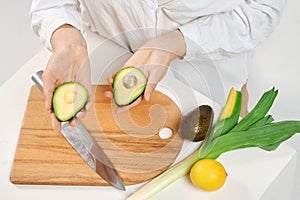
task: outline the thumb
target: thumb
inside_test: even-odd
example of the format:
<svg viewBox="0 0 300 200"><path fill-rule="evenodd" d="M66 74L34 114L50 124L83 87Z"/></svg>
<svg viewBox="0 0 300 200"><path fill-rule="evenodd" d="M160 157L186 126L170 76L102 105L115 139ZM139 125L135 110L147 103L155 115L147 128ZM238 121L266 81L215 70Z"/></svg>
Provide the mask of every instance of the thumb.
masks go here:
<svg viewBox="0 0 300 200"><path fill-rule="evenodd" d="M145 89L144 94L144 99L148 102L150 99L150 97L153 91L155 90L156 84L152 83L148 83Z"/></svg>
<svg viewBox="0 0 300 200"><path fill-rule="evenodd" d="M43 76L43 80L44 86L43 91L45 99L45 106L47 110L51 110L52 108L52 98L54 90L54 81L48 76Z"/></svg>

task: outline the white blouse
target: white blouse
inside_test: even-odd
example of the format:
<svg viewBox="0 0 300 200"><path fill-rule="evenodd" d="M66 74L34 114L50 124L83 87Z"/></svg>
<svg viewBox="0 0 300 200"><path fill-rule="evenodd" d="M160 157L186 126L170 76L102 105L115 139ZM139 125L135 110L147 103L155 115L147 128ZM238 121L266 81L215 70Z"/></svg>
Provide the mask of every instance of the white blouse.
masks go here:
<svg viewBox="0 0 300 200"><path fill-rule="evenodd" d="M204 0L198 1L192 0L81 0L33 0L30 13L33 31L40 37L43 44L51 50L50 38L55 29L64 24L69 24L79 29L85 35L85 27L89 27L93 31L116 42L122 46L133 52L150 39L154 38L170 30L179 29L184 36L186 44L186 54L184 59L173 62L171 68L177 78L218 102L223 103L228 91L232 87L239 88L246 82L248 74L248 68L251 63L251 51L272 32L275 26L279 22L281 14L285 4L285 0Z"/></svg>

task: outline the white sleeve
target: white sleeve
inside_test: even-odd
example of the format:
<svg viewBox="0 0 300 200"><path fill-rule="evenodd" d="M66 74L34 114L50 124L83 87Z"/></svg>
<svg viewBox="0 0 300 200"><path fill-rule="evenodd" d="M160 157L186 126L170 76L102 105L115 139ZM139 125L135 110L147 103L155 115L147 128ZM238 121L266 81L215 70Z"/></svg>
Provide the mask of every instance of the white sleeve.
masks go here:
<svg viewBox="0 0 300 200"><path fill-rule="evenodd" d="M49 50L53 51L50 41L52 35L55 30L59 27L64 24L69 24L80 30L85 37L85 33L79 10L79 4L77 0L33 0L31 5L30 14L31 22L31 26L34 32L39 36L41 41Z"/></svg>
<svg viewBox="0 0 300 200"><path fill-rule="evenodd" d="M279 22L281 14L285 4L285 0L244 0L243 2L231 11L222 12L200 17L195 20L188 23L184 24L179 28L184 36L186 44L186 59L200 58L198 57L213 59L218 59L231 56L239 53L246 52L254 48L267 37L268 37L273 30L275 26Z"/></svg>

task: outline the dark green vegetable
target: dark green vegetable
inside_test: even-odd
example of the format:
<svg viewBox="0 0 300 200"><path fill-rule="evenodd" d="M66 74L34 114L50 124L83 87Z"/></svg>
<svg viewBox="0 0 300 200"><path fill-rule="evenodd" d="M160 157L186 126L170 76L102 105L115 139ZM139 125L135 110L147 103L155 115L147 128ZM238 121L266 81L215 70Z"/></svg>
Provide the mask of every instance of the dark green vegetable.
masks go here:
<svg viewBox="0 0 300 200"><path fill-rule="evenodd" d="M300 121L282 121L278 122L272 123L259 127L253 128L243 131L232 131L217 138L214 140L217 140L213 148L204 158L210 158L215 159L222 153L232 150L249 147L261 147L265 149L273 150L273 146L277 148L279 144L293 136L296 133L300 132Z"/></svg>
<svg viewBox="0 0 300 200"><path fill-rule="evenodd" d="M264 117L253 124L252 123L251 128L260 127L270 123L274 121L274 118L270 115L268 115Z"/></svg>
<svg viewBox="0 0 300 200"><path fill-rule="evenodd" d="M268 151L272 151L276 149L277 149L277 147L282 143L280 142L272 144L266 146L260 147L262 149Z"/></svg>
<svg viewBox="0 0 300 200"><path fill-rule="evenodd" d="M271 107L278 93L278 90L275 90L273 87L272 89L264 93L254 108L231 130L234 131L246 130L252 125L264 117L266 117L265 116Z"/></svg>
<svg viewBox="0 0 300 200"><path fill-rule="evenodd" d="M202 151L199 151L200 158L211 158L216 159L220 155L225 152L232 150L249 147L259 147L265 150L271 151L276 149L281 143L300 131L300 121L289 121L273 122L274 120L271 115L266 115L273 103L279 91L272 88L272 89L264 93L254 108L250 111L248 115L235 125L232 129L218 137L215 137L210 141L203 144Z"/></svg>
<svg viewBox="0 0 300 200"><path fill-rule="evenodd" d="M199 152L200 154L205 155L210 151L211 151L215 144L214 138L216 138L226 133L235 126L238 122L240 116L242 101L242 96L241 92L233 89L231 89L224 107L218 121L217 122L214 126L212 130L208 135L206 139L204 140Z"/></svg>

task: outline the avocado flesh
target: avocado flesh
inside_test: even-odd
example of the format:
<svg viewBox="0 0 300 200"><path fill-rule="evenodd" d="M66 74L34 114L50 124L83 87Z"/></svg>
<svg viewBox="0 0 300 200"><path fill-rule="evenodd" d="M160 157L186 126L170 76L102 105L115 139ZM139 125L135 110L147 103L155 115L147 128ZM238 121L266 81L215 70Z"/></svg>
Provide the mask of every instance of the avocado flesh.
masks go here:
<svg viewBox="0 0 300 200"><path fill-rule="evenodd" d="M63 121L61 122L67 121L73 118L85 105L87 101L88 97L88 93L84 86L78 83L74 82L69 82L62 84L56 88L53 95L52 102L54 112L58 120Z"/></svg>
<svg viewBox="0 0 300 200"><path fill-rule="evenodd" d="M122 69L116 74L113 84L114 92L114 97L115 103L119 106L125 106L130 104L135 100L144 92L146 86L147 80L147 79L144 73L139 68L131 67L126 67Z"/></svg>

